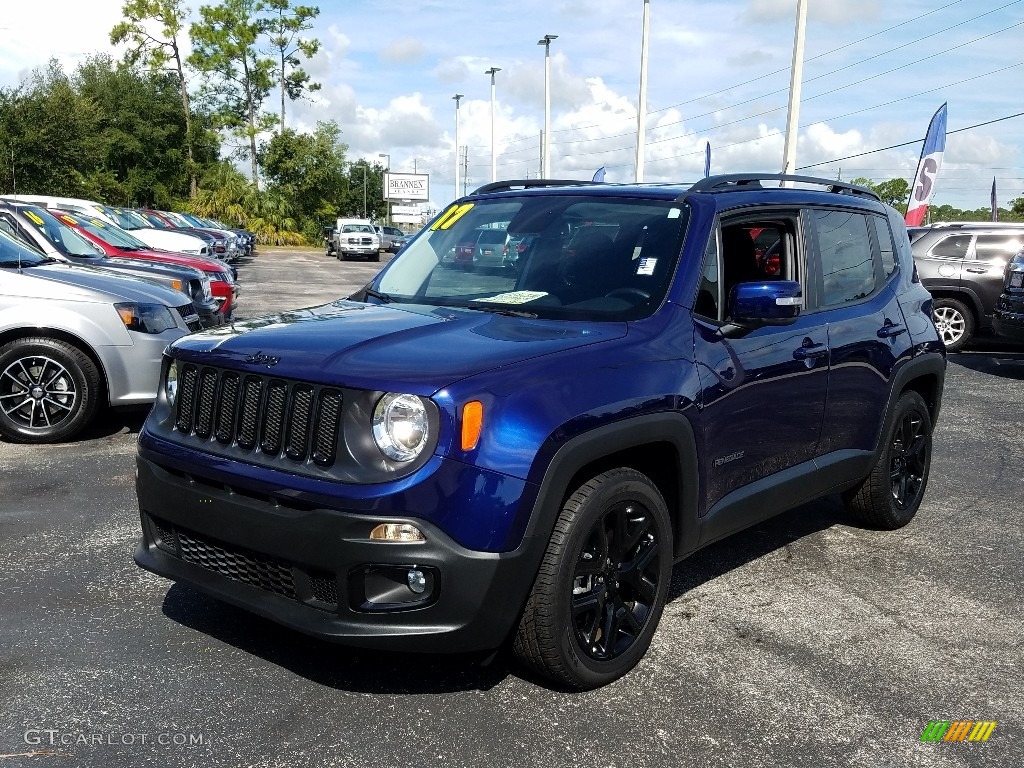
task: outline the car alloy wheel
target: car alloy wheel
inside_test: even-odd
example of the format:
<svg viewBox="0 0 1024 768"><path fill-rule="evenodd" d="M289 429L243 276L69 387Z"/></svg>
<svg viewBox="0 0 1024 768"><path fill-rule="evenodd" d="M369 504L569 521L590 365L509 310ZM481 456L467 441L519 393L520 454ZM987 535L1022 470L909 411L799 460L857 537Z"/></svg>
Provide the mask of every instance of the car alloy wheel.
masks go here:
<svg viewBox="0 0 1024 768"><path fill-rule="evenodd" d="M7 417L30 429L50 428L57 426L74 413L79 395L73 378L65 367L52 358L41 356L31 356L14 360L0 374L0 408Z"/></svg>
<svg viewBox="0 0 1024 768"><path fill-rule="evenodd" d="M897 507L902 510L916 507L920 500L929 463L929 442L925 433L925 425L923 415L914 409L904 415L902 421L895 430L889 452L890 456L890 484L893 500Z"/></svg>
<svg viewBox="0 0 1024 768"><path fill-rule="evenodd" d="M568 497L557 520L512 645L518 658L541 674L568 688L579 690L594 688L617 680L635 666L647 651L661 616L670 586L673 550L672 525L665 500L653 480L632 468L621 467L601 473L581 485Z"/></svg>
<svg viewBox="0 0 1024 768"><path fill-rule="evenodd" d="M10 440L35 443L53 442L69 438L88 423L97 409L101 383L100 374L93 360L76 347L55 339L41 337L16 340L0 347L0 434Z"/></svg>
<svg viewBox="0 0 1024 768"><path fill-rule="evenodd" d="M921 394L911 390L902 394L887 419L882 446L869 474L855 487L843 492L843 500L848 510L867 525L883 530L895 530L906 525L912 520L921 504L929 475L932 446L932 424L929 409Z"/></svg>
<svg viewBox="0 0 1024 768"><path fill-rule="evenodd" d="M581 650L596 661L608 661L621 655L636 641L652 611L658 588L659 572L657 530L651 525L650 511L636 501L617 503L594 525L576 561L570 605L575 636Z"/></svg>
<svg viewBox="0 0 1024 768"><path fill-rule="evenodd" d="M934 307L933 314L936 328L942 341L947 347L956 349L963 345L968 328L968 324L964 314L957 307L948 305Z"/></svg>

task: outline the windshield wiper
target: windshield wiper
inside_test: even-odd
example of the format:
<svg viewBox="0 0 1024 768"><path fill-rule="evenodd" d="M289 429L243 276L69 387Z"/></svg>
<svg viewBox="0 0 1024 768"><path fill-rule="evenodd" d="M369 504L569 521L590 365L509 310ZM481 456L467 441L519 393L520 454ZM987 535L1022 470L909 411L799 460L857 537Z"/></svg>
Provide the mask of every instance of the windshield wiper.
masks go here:
<svg viewBox="0 0 1024 768"><path fill-rule="evenodd" d="M395 300L387 294L380 292L366 286L362 291L365 296L375 298L379 300L383 303L390 303Z"/></svg>
<svg viewBox="0 0 1024 768"><path fill-rule="evenodd" d="M469 304L464 307L467 309L492 313L507 316L530 318L537 318L538 314L522 310L517 310L489 305Z"/></svg>

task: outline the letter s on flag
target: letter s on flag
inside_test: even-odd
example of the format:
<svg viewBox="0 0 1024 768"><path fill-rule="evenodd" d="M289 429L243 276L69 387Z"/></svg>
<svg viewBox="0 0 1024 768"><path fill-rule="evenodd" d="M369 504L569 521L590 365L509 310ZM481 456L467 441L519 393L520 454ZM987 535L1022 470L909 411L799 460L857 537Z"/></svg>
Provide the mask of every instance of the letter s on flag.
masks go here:
<svg viewBox="0 0 1024 768"><path fill-rule="evenodd" d="M914 181L905 221L908 226L918 226L923 223L934 189L935 179L941 167L945 147L947 116L947 106L945 102L933 116L929 125Z"/></svg>

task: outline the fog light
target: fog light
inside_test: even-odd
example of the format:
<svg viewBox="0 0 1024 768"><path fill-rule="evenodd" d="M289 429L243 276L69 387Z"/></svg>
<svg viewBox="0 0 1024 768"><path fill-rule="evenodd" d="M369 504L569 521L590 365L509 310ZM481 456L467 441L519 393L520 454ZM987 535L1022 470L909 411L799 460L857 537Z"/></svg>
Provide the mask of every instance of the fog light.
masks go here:
<svg viewBox="0 0 1024 768"><path fill-rule="evenodd" d="M417 569L412 569L407 572L407 582L410 590L417 595L423 594L426 588L426 578L423 572Z"/></svg>
<svg viewBox="0 0 1024 768"><path fill-rule="evenodd" d="M369 539L373 540L406 543L414 543L425 542L425 537L419 529L410 524L378 524L370 533Z"/></svg>

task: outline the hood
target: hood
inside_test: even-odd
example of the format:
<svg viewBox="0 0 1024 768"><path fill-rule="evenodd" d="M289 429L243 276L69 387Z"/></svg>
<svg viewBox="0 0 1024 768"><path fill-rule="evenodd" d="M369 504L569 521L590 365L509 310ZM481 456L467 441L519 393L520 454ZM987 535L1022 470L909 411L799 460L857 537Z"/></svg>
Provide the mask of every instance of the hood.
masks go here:
<svg viewBox="0 0 1024 768"><path fill-rule="evenodd" d="M160 263L181 265L190 267L198 271L211 274L213 279L227 271L229 267L214 259L150 249L122 249L110 257L120 260L126 259L130 260L134 259L147 263Z"/></svg>
<svg viewBox="0 0 1024 768"><path fill-rule="evenodd" d="M190 301L188 297L178 291L109 270L93 267L70 264L47 264L25 269L24 273L74 286L101 292L107 296L109 301L130 301L142 303L153 303L173 307L182 306Z"/></svg>
<svg viewBox="0 0 1024 768"><path fill-rule="evenodd" d="M524 360L625 336L626 323L583 323L502 316L485 312L448 307L372 305L343 300L326 305L233 323L180 339L174 346L176 357L193 362L344 387L391 390L428 395L460 379Z"/></svg>
<svg viewBox="0 0 1024 768"><path fill-rule="evenodd" d="M152 228L140 228L130 231L134 236L153 247L179 251L186 250L199 250L208 244L200 237L172 230Z"/></svg>

